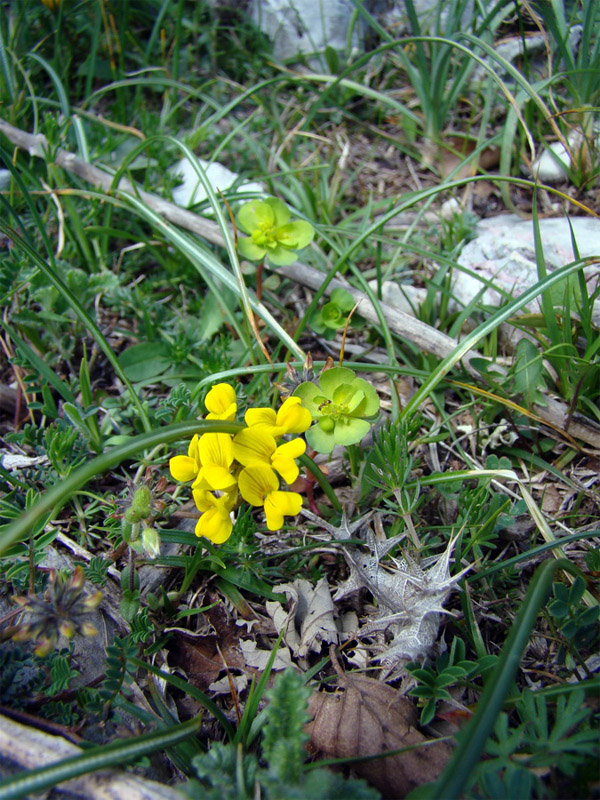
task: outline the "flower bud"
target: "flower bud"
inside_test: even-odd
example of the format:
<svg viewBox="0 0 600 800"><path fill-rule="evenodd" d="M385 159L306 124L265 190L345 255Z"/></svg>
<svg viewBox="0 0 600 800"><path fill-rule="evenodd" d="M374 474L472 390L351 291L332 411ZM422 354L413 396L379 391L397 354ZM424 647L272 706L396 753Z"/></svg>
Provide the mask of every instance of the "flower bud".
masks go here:
<svg viewBox="0 0 600 800"><path fill-rule="evenodd" d="M124 513L123 522L130 526L140 522L142 518L138 511L137 511L132 507L128 507Z"/></svg>
<svg viewBox="0 0 600 800"><path fill-rule="evenodd" d="M51 636L45 637L46 636L38 638L38 644L34 651L35 655L42 658L48 655L55 646L56 642L56 638Z"/></svg>
<svg viewBox="0 0 600 800"><path fill-rule="evenodd" d="M102 591L98 590L98 591L91 595L86 598L83 603L84 607L88 610L92 610L96 609L101 602L103 597Z"/></svg>
<svg viewBox="0 0 600 800"><path fill-rule="evenodd" d="M149 557L154 558L160 555L160 538L158 533L153 527L146 527L142 532L141 539L143 547Z"/></svg>
<svg viewBox="0 0 600 800"><path fill-rule="evenodd" d="M59 629L60 633L68 639L72 639L76 631L76 627L72 621L68 620L63 620L59 625Z"/></svg>
<svg viewBox="0 0 600 800"><path fill-rule="evenodd" d="M88 637L92 637L98 635L98 631L96 627L92 624L88 622L85 622L80 625L80 631L83 636Z"/></svg>
<svg viewBox="0 0 600 800"><path fill-rule="evenodd" d="M136 489L132 500L130 508L134 513L138 515L138 520L135 521L149 517L151 513L151 508L152 494L150 489L147 485L143 485Z"/></svg>

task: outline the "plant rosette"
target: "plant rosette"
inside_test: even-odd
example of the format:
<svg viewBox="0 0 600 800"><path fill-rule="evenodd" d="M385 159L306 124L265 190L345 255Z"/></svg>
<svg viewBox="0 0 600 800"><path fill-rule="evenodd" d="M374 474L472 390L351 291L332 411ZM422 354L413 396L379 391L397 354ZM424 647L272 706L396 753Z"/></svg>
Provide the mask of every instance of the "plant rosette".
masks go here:
<svg viewBox="0 0 600 800"><path fill-rule="evenodd" d="M301 398L303 406L309 410L316 422L306 433L306 440L315 451L327 454L331 453L335 445L349 446L360 442L368 432L379 410L380 404L379 398L373 386L365 380L356 376L352 370L344 367L333 367L322 372L319 378L319 386L311 382L301 383L293 393Z"/></svg>
<svg viewBox="0 0 600 800"><path fill-rule="evenodd" d="M338 287L331 292L330 301L326 303L319 309L314 312L311 318L310 324L314 332L324 336L326 338L331 339L335 337L336 331L344 327L349 314L352 310L355 304L353 296L346 290L342 287Z"/></svg>
<svg viewBox="0 0 600 800"><path fill-rule="evenodd" d="M290 212L285 203L277 198L269 198L265 200L253 200L243 205L237 215L237 224L242 231L249 234L249 238L241 238L238 242L238 250L241 255L251 261L260 261L267 257L270 262L277 266L290 265L297 259L297 251L309 245L314 236L314 228L309 222L301 220L290 222Z"/></svg>

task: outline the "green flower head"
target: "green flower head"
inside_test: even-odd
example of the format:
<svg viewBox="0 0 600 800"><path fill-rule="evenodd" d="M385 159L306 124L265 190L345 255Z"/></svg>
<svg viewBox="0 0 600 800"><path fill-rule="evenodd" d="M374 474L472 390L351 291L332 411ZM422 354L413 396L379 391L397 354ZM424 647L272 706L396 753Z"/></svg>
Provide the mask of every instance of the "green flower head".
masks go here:
<svg viewBox="0 0 600 800"><path fill-rule="evenodd" d="M290 212L285 203L277 198L269 198L265 200L254 200L242 205L237 216L237 224L242 231L249 234L249 238L241 238L238 242L238 250L243 257L253 261L260 261L266 257L275 265L280 266L292 264L297 258L297 251L306 247L313 240L314 228L310 223L302 220L290 222Z"/></svg>
<svg viewBox="0 0 600 800"><path fill-rule="evenodd" d="M321 373L318 386L311 382L301 383L293 394L301 398L303 406L309 410L316 421L315 425L306 432L306 440L313 449L322 453L331 453L335 445L351 445L360 442L368 432L375 417L379 410L379 398L373 386L364 379L358 378L352 370L344 367L334 367Z"/></svg>

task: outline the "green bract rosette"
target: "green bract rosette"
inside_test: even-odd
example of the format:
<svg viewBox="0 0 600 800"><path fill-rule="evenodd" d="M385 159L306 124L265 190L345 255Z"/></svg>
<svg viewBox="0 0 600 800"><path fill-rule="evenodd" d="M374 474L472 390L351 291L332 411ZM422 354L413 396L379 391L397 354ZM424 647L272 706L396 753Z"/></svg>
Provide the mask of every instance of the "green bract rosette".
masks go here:
<svg viewBox="0 0 600 800"><path fill-rule="evenodd" d="M313 449L322 453L331 453L335 445L352 445L361 441L368 432L380 406L379 398L373 386L365 380L357 377L353 370L343 367L334 367L323 372L320 377L318 386L311 382L301 383L293 393L301 398L303 406L309 410L317 423L306 432L306 440Z"/></svg>
<svg viewBox="0 0 600 800"><path fill-rule="evenodd" d="M253 200L243 205L237 215L237 224L242 231L249 234L249 238L241 238L238 242L238 250L242 256L252 261L260 261L266 257L275 265L280 266L290 265L297 259L297 251L309 245L314 236L314 228L309 222L298 220L290 223L290 213L285 203L277 198L269 198L265 200Z"/></svg>

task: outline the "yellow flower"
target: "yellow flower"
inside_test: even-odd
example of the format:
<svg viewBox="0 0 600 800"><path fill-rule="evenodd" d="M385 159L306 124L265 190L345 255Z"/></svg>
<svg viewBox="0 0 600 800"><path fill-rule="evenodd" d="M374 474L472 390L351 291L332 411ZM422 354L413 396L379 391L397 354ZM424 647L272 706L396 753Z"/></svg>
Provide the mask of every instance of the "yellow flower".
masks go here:
<svg viewBox="0 0 600 800"><path fill-rule="evenodd" d="M237 490L226 493L218 497L208 490L194 489L193 496L197 507L202 513L198 520L195 529L196 536L206 538L216 544L220 544L226 541L231 535L233 524L230 513L233 509L237 500Z"/></svg>
<svg viewBox="0 0 600 800"><path fill-rule="evenodd" d="M246 411L245 420L248 426L264 431L277 438L285 434L302 433L310 427L312 420L312 416L309 410L301 405L300 397L289 397L283 403L277 412L270 408L251 408Z"/></svg>
<svg viewBox="0 0 600 800"><path fill-rule="evenodd" d="M257 428L246 428L238 433L233 440L234 455L237 461L246 467L262 463L275 469L288 484L294 483L300 471L294 460L305 452L306 445L303 439L295 439L278 446L274 438L264 430Z"/></svg>
<svg viewBox="0 0 600 800"><path fill-rule="evenodd" d="M219 433L208 433L201 436L198 443L198 451L202 466L193 485L195 489L207 489L224 491L229 490L236 485L236 479L231 473L231 468L234 458L232 439L229 434Z"/></svg>
<svg viewBox="0 0 600 800"><path fill-rule="evenodd" d="M268 530L279 530L283 525L285 516L296 516L299 512L302 505L302 498L299 493L279 491L279 483L274 471L268 465L256 463L245 468L239 475L238 484L240 492L244 500L255 506L264 506Z"/></svg>
<svg viewBox="0 0 600 800"><path fill-rule="evenodd" d="M194 435L189 445L187 456L183 455L174 456L169 462L169 467L171 475L175 480L185 482L193 480L196 478L202 467L198 449L198 435Z"/></svg>
<svg viewBox="0 0 600 800"><path fill-rule="evenodd" d="M235 390L229 385L225 383L221 383L212 387L205 399L205 405L209 412L206 418L211 419L230 421L234 420L237 406Z"/></svg>

